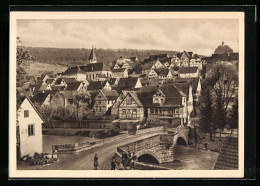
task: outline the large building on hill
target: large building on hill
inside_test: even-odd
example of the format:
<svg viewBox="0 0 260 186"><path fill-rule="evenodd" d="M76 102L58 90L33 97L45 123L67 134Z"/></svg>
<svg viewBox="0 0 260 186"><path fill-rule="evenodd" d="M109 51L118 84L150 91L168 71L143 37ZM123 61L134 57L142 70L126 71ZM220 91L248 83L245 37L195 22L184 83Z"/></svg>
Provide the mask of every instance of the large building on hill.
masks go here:
<svg viewBox="0 0 260 186"><path fill-rule="evenodd" d="M214 54L222 54L229 53L233 53L233 51L228 45L224 45L224 43L222 40L222 44L217 47L214 52Z"/></svg>

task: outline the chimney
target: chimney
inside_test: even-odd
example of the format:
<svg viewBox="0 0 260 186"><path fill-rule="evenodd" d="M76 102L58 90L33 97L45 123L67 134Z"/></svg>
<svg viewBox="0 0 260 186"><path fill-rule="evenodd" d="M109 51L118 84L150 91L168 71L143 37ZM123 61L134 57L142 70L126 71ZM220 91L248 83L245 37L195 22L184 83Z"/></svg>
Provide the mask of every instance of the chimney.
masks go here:
<svg viewBox="0 0 260 186"><path fill-rule="evenodd" d="M222 46L224 46L224 41L222 41Z"/></svg>

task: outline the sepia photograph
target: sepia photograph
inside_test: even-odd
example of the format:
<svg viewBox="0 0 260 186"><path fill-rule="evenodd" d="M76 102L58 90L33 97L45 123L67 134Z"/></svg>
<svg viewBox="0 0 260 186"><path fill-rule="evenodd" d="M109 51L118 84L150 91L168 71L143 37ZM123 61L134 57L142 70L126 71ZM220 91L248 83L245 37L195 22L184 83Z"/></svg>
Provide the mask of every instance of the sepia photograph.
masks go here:
<svg viewBox="0 0 260 186"><path fill-rule="evenodd" d="M206 177L243 177L244 155L244 14L237 12L10 12L10 62L9 159L9 177L70 177L85 178L106 177L110 178L131 177L165 177L169 178Z"/></svg>

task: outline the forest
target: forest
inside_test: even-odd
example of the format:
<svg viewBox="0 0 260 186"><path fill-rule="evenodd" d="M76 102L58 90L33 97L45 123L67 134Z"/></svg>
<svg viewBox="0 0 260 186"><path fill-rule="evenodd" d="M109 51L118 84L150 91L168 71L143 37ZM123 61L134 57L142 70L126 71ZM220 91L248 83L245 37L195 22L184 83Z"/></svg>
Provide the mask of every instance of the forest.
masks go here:
<svg viewBox="0 0 260 186"><path fill-rule="evenodd" d="M41 62L55 64L70 66L77 65L81 65L86 64L88 58L90 53L91 49L87 49L83 48L79 49L69 48L51 48L31 47L25 47L25 49L29 51L30 55L33 56L35 61ZM176 53L176 51L154 50L148 50L126 49L96 49L95 52L98 62L102 62L109 66L111 66L113 62L121 56L124 58L128 58L136 56L138 57L139 61L143 61L144 59L149 57L149 55L152 55L166 53L171 57L172 56Z"/></svg>

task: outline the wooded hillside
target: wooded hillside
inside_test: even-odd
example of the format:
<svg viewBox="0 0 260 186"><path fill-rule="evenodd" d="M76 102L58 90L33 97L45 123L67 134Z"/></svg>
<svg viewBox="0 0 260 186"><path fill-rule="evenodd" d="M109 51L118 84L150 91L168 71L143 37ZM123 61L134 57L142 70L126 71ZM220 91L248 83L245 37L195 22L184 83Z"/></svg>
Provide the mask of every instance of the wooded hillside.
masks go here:
<svg viewBox="0 0 260 186"><path fill-rule="evenodd" d="M82 65L86 63L90 53L91 49L78 49L56 48L43 48L25 47L34 58L35 56L35 60L41 62L55 64L66 65L70 66L77 65ZM95 51L97 58L98 62L103 62L109 66L111 66L112 62L119 58L121 56L124 58L128 58L132 56L137 56L140 62L141 61L142 61L150 55L152 55L166 53L170 56L172 56L177 52L175 51L153 50L147 50L125 49L120 49L116 50L110 49L96 49Z"/></svg>

